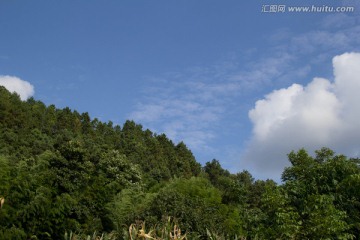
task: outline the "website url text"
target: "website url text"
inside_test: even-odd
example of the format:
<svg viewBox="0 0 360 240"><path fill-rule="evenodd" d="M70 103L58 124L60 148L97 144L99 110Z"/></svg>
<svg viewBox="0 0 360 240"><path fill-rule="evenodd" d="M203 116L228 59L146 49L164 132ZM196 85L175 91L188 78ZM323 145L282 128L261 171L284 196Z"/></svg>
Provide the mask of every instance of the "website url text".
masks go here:
<svg viewBox="0 0 360 240"><path fill-rule="evenodd" d="M314 6L316 5L308 6L297 6L277 5L262 5L261 12L266 13L283 13L287 12L302 13L350 13L355 11L355 7L351 6L338 6L338 7L322 5L323 6Z"/></svg>

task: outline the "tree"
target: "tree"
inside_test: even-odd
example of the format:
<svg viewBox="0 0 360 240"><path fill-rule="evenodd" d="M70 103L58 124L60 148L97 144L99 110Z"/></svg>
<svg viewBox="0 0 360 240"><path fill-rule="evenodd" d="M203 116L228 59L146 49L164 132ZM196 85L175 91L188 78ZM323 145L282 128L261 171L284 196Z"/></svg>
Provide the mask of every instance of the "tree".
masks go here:
<svg viewBox="0 0 360 240"><path fill-rule="evenodd" d="M148 208L143 210L147 213L144 218L147 223L154 224L168 218L170 216L176 219L182 229L186 229L190 236L195 236L199 234L206 237L206 229L211 229L218 233L234 236L240 232L240 218L238 213L235 208L231 208L221 203L221 195L220 191L213 187L207 179L197 177L193 177L189 179L174 179L158 190L150 203Z"/></svg>
<svg viewBox="0 0 360 240"><path fill-rule="evenodd" d="M284 184L284 188L292 204L297 210L301 218L302 223L301 236L304 238L317 238L321 237L331 239L335 238L344 239L350 239L354 236L359 236L358 228L353 225L354 221L353 216L348 207L353 198L343 193L348 190L338 188L346 183L350 179L359 174L359 166L342 155L335 155L333 151L324 147L321 150L316 151L316 155L313 159L303 148L296 153L292 151L289 155L289 160L292 165L284 170L282 177Z"/></svg>
<svg viewBox="0 0 360 240"><path fill-rule="evenodd" d="M243 217L245 236L251 239L297 239L301 228L301 224L300 217L295 208L291 204L285 193L283 188L277 186L271 181L256 181L253 187L258 197L254 199L250 197L249 200L250 204L243 207L241 213Z"/></svg>
<svg viewBox="0 0 360 240"><path fill-rule="evenodd" d="M204 167L204 171L208 176L209 179L212 184L216 186L217 185L220 178L220 177L224 176L226 177L230 176L230 174L227 170L223 169L221 165L218 160L214 159L210 162L207 162Z"/></svg>

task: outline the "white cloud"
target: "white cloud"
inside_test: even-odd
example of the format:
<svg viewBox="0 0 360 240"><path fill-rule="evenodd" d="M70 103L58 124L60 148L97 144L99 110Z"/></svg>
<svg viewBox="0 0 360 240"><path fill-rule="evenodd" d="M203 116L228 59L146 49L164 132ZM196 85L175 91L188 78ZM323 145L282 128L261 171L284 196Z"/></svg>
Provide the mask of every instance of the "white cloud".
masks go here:
<svg viewBox="0 0 360 240"><path fill-rule="evenodd" d="M28 82L20 79L20 78L12 76L7 76L0 75L0 85L5 87L8 91L12 92L16 92L20 96L21 100L25 100L34 95L34 87Z"/></svg>
<svg viewBox="0 0 360 240"><path fill-rule="evenodd" d="M254 108L248 112L253 125L253 136L246 152L243 156L242 167L252 170L255 174L264 178L279 179L284 168L287 164L286 153L304 147L311 152L324 146L330 147L341 153L351 156L359 156L360 126L359 122L360 116L360 53L346 53L333 58L333 65L335 78L333 82L322 78L315 78L307 85L294 84L289 87L274 91L261 100L257 101Z"/></svg>
<svg viewBox="0 0 360 240"><path fill-rule="evenodd" d="M279 177L282 170L278 168L287 165L286 155L290 150L305 147L311 151L315 141L330 147L335 146L335 141L330 141L330 136L345 136L339 129L344 120L343 114L347 111L344 105L345 97L340 97L339 86L329 80L318 78L308 85L304 84L307 79L314 75L314 68L321 76L328 77L331 63L331 58L337 54L349 51L360 51L360 17L336 14L326 16L323 22L315 23L313 30L298 33L288 29L280 29L271 36L266 36L268 40L264 42L266 48L260 47L245 50L239 55L235 53L229 60L218 65L201 68L196 67L178 72L165 74L149 84L129 117L143 124L147 127L159 133L164 132L174 141L184 140L197 157L206 155L206 161L214 157L227 164L233 172L237 171L239 159L243 159L244 155L238 158L233 154L227 154L224 148L231 145L236 148L236 153L241 152L251 124L246 120L246 114L251 107L249 103L271 89L281 89L267 95L250 114L251 119L255 125L253 131L255 137L251 141L250 146L241 167L250 170L251 166L258 163L262 166L253 166L253 169L269 169L265 175L260 173L256 176L264 176L273 170L277 173L272 176ZM347 142L357 138L356 130L347 130L349 137L342 142L336 141L338 152L345 153L344 148L349 153L356 150L347 148ZM254 161L250 159L261 159L264 155L272 159L280 159L280 163L275 166L272 161ZM356 123L350 123L350 115L354 115L351 119L359 119L351 109L347 114L348 127ZM278 143L280 138L287 139L275 149L271 142ZM327 121L318 121L323 116L327 116ZM312 135L313 140L309 141L308 135ZM290 131L295 137L289 138ZM300 84L290 85L296 81ZM233 142L239 143L233 146Z"/></svg>

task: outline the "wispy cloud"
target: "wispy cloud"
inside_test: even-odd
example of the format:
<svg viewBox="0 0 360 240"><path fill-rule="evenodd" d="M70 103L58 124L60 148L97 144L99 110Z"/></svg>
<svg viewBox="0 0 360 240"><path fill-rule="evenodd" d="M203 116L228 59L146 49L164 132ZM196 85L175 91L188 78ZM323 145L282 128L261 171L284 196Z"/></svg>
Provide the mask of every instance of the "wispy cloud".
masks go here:
<svg viewBox="0 0 360 240"><path fill-rule="evenodd" d="M270 86L273 84L273 80L281 78L285 73L289 72L289 68L291 68L291 63L295 62L295 57L288 53L283 51L279 51L281 52L274 53L270 56L258 56L256 61L252 61L247 63L245 68L232 75L231 79L238 83L243 91L252 91L256 90L260 87Z"/></svg>
<svg viewBox="0 0 360 240"><path fill-rule="evenodd" d="M268 48L264 51L254 48L247 51L243 54L217 65L208 67L196 67L179 72L168 73L155 77L148 81L149 85L144 87L144 94L139 100L134 110L129 117L158 132L164 132L175 141L185 141L190 148L198 152L216 152L219 145L216 141L223 136L224 122L229 123L229 119L234 119L234 115L238 114L237 121L244 121L240 114L245 115L250 108L249 99L256 99L257 95L272 91L269 89L280 89L268 95L263 100L257 103L252 112L251 117L254 127L255 138L248 140L252 143L244 150L240 149L243 143L234 144L229 143L222 151L222 157L227 166L233 169L250 168L256 169L256 164L261 163L273 170L271 161L263 162L254 160L263 156L267 156L272 159L279 157L266 152L273 147L270 140L274 137L272 133L274 126L283 126L283 121L287 122L290 115L294 114L292 97L299 99L299 95L313 97L317 102L316 95L311 95L310 89L321 90L326 96L338 98L338 94L332 91L333 85L329 80L319 79L309 84L310 75L320 76L323 71L331 72L323 66L330 66L331 58L335 55L348 51L360 51L360 36L359 17L338 14L325 17L313 30L307 32L295 33L288 29L280 29L264 43ZM241 127L235 128L236 122L225 127L234 129L229 131L242 134L242 128L251 127L241 122ZM295 149L304 146L295 140L287 139L289 144ZM279 148L275 145L274 149L278 149L283 160L290 148ZM316 124L317 129L330 128L326 123ZM275 169L278 175L279 166L287 163L285 159ZM265 140L269 140L267 144L261 145L255 144ZM326 105L315 106L315 114L319 107L326 109ZM279 136L287 137L287 133L283 132ZM272 105L277 105L277 110L273 111ZM329 137L318 134L318 138ZM279 144L274 138L273 144ZM249 109L244 110L244 103ZM334 116L328 115L329 119ZM254 145L258 148L256 152ZM336 21L343 21L342 24Z"/></svg>
<svg viewBox="0 0 360 240"><path fill-rule="evenodd" d="M237 91L238 85L228 81L228 77L220 72L220 70L195 68L183 73L168 73L162 78L150 80L151 85L144 90L144 98L136 105L136 110L131 113L129 117L137 121L158 132L165 132L169 137L175 141L184 141L195 150L209 150L208 141L214 138L216 134L214 128L222 118L227 105L231 99L227 97Z"/></svg>
<svg viewBox="0 0 360 240"><path fill-rule="evenodd" d="M266 87L272 86L272 80L286 75L293 57L280 53L275 56L264 57L256 61L250 61L239 68L239 62L231 61L207 68L192 68L180 73L168 73L160 78L153 78L149 80L149 86L145 87L143 96L128 117L159 133L163 132L176 142L183 141L195 152L217 153L217 157L226 153L219 154L219 149L211 145L224 136L224 124L230 116L239 115L244 109L239 107L239 103L253 92ZM240 150L228 149L230 157ZM235 127L236 123L229 123L234 126L227 125L225 128ZM228 135L233 131L228 130ZM242 117L236 116L237 120ZM222 157L224 161L226 157Z"/></svg>

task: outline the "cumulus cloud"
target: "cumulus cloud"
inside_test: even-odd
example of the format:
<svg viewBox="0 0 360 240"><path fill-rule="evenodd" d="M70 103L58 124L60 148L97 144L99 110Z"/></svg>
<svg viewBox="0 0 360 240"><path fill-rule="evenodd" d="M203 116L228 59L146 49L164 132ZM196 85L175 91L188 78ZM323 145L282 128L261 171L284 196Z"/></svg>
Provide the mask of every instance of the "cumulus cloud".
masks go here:
<svg viewBox="0 0 360 240"><path fill-rule="evenodd" d="M34 95L34 87L28 82L20 79L20 78L13 76L4 76L0 75L0 85L5 87L8 91L12 92L16 92L20 96L21 100L25 100Z"/></svg>
<svg viewBox="0 0 360 240"><path fill-rule="evenodd" d="M304 147L310 150L326 145L341 153L356 153L356 148L347 144L359 138L355 129L349 130L350 126L356 126L358 117L352 109L345 107L348 96L334 80L318 78L309 84L304 84L315 71L321 76L328 77L331 70L331 58L340 53L350 51L360 51L360 16L335 14L326 16L319 25L314 24L314 29L297 34L290 29L281 29L268 38L266 50L261 47L243 51L240 55L235 53L227 61L217 65L204 68L185 69L181 72L165 74L154 78L145 89L144 93L128 116L156 132L164 132L174 141L184 140L201 163L215 157L226 165L230 171L236 172L244 168L254 173L258 169L257 177L267 176L276 178L280 176L282 169L287 163L286 154L293 149ZM248 143L244 143L251 126L246 116L257 94L269 93L269 89L278 89L258 102L256 106L250 114L254 136ZM340 126L345 120L348 129L346 138ZM330 141L331 136L345 138L343 142L334 140ZM265 156L278 161L260 161ZM279 145L275 149L272 140ZM328 120L318 121L322 116ZM314 144L315 140L310 141L309 136L318 141ZM282 137L287 142L279 142ZM287 137L292 132L293 138ZM293 81L299 83L292 85ZM247 145L247 150L242 149ZM284 86L289 88L280 89ZM353 103L348 105L354 107Z"/></svg>
<svg viewBox="0 0 360 240"><path fill-rule="evenodd" d="M279 179L284 168L287 164L286 153L304 147L311 152L324 146L332 147L337 152L346 154L350 156L359 156L360 126L359 122L360 116L360 109L359 105L360 99L360 53L346 53L333 58L334 81L321 78L315 78L307 85L294 84L287 88L276 90L265 96L265 98L257 101L254 108L249 111L249 117L253 124L253 137L250 142L247 150L243 157L242 166L253 171L257 175L266 178Z"/></svg>

